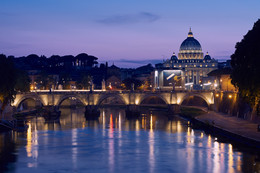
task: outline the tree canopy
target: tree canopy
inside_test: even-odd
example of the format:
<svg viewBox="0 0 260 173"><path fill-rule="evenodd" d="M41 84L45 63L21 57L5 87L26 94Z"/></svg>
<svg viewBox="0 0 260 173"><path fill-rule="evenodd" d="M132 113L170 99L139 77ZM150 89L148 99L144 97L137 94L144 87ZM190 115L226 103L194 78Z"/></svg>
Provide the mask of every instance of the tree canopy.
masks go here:
<svg viewBox="0 0 260 173"><path fill-rule="evenodd" d="M241 41L236 44L236 49L234 53L231 57L232 75L231 73L232 82L235 86L239 88L240 95L244 98L253 106L259 105L260 89L260 20L258 20L254 25L252 29L253 30L248 31L248 32Z"/></svg>
<svg viewBox="0 0 260 173"><path fill-rule="evenodd" d="M91 78L92 77L85 73L82 73L80 77L76 82L76 85L78 89L88 89L88 88L90 84Z"/></svg>
<svg viewBox="0 0 260 173"><path fill-rule="evenodd" d="M8 58L6 58L6 56L1 54L0 57L0 100L2 104L0 111L0 115L3 113L4 109L8 103L12 102L15 98L17 91L29 91L30 80L27 74L24 72L20 70L16 69L12 61L12 59Z"/></svg>

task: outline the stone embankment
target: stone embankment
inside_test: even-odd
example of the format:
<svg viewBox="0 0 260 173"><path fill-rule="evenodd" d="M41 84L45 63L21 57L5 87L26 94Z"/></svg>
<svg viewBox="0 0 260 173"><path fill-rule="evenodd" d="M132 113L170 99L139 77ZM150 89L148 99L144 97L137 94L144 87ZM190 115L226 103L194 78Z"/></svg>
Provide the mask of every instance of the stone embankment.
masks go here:
<svg viewBox="0 0 260 173"><path fill-rule="evenodd" d="M193 118L193 122L205 127L214 133L218 135L223 136L233 141L238 143L243 144L250 146L253 146L260 149L260 132L258 128L258 124L232 116L226 114L218 113L211 111L207 112L207 113L197 116Z"/></svg>

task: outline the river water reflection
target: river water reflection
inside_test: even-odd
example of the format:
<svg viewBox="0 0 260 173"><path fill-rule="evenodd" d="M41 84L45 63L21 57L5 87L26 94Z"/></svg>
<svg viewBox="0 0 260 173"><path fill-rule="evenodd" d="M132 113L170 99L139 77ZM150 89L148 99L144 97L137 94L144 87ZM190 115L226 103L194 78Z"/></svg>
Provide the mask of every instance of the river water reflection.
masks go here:
<svg viewBox="0 0 260 173"><path fill-rule="evenodd" d="M114 108L103 108L99 120L86 121L84 114L84 109L62 109L62 114L59 122L47 122L41 117L29 119L28 123L29 127L27 132L19 133L15 132L5 133L0 133L0 171L9 172L69 172L178 172L197 173L208 172L260 172L260 166L259 157L255 151L234 148L232 144L219 142L213 136L206 134L202 131L193 129L187 126L188 122L178 117L170 120L161 112L147 111L138 119L127 120L124 109Z"/></svg>

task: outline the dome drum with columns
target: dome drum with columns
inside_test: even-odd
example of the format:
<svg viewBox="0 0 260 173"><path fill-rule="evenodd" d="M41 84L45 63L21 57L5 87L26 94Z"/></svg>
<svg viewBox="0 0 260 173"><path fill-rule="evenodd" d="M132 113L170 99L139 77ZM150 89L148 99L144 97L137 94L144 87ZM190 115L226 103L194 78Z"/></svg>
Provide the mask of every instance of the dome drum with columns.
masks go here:
<svg viewBox="0 0 260 173"><path fill-rule="evenodd" d="M163 71L170 70L181 70L182 72L182 88L185 88L189 83L193 87L198 85L199 86L204 85L202 84L206 82L205 81L209 83L209 79L207 75L207 74L213 70L217 69L218 65L218 62L214 59L212 59L208 53L208 51L205 56L205 58L202 51L202 48L198 40L195 39L191 30L191 28L188 33L188 37L182 42L179 50L178 57L177 57L174 52L170 59L165 60L162 64L157 64L156 66L158 75L158 81L155 80L155 86L161 88L167 88L167 86L164 86L162 81L164 80L163 77Z"/></svg>

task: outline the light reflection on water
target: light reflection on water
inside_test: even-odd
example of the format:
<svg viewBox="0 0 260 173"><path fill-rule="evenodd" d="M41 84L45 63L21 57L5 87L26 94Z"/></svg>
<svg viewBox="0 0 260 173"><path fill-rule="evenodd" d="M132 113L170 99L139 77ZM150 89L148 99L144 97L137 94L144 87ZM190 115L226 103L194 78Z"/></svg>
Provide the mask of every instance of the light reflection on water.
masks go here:
<svg viewBox="0 0 260 173"><path fill-rule="evenodd" d="M260 164L256 154L249 153L255 151L243 152L237 151L231 144L218 142L213 136L209 135L202 131L195 130L187 126L187 121L177 118L170 120L159 112L146 112L138 119L127 120L124 109L115 109L101 109L101 114L98 120L94 121L86 121L84 114L84 109L63 109L60 121L56 122L47 122L41 117L31 119L28 123L29 127L26 133L14 133L0 134L0 159L5 158L12 153L16 153L16 160L8 162L9 172L117 172L212 172L260 172ZM10 148L10 144L14 144L16 148ZM0 173L3 169L1 164ZM8 153L4 153L7 149Z"/></svg>

